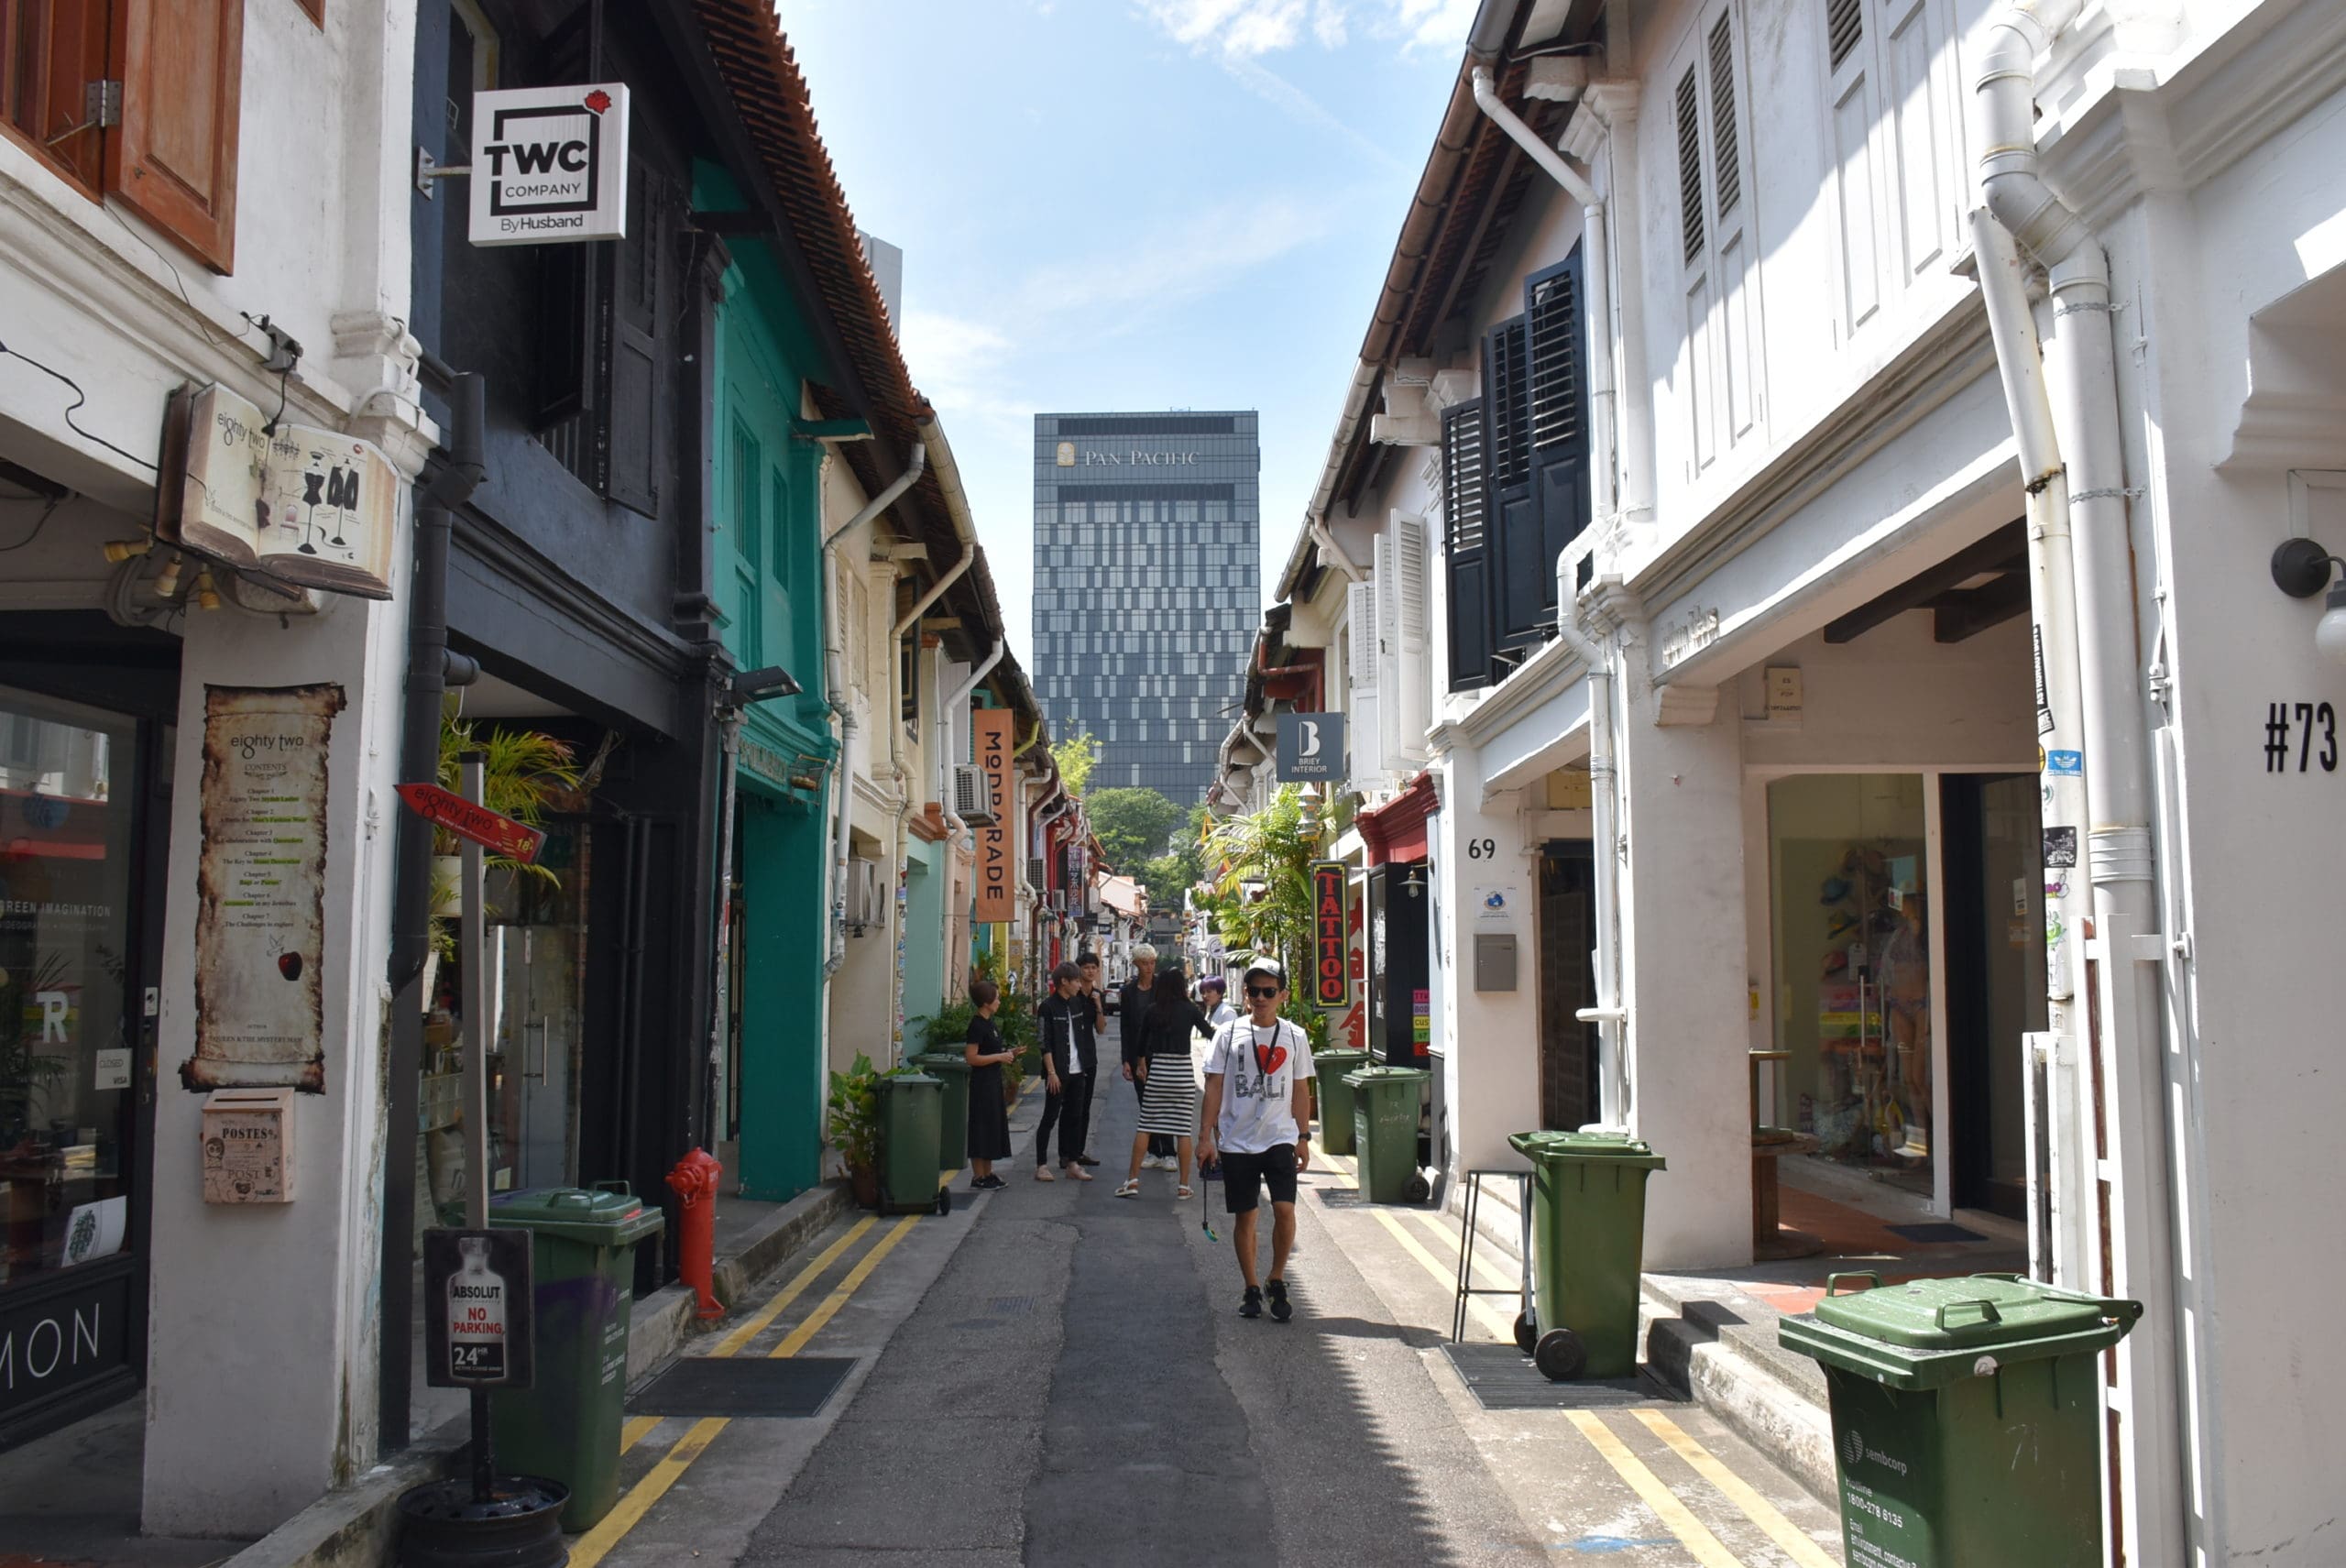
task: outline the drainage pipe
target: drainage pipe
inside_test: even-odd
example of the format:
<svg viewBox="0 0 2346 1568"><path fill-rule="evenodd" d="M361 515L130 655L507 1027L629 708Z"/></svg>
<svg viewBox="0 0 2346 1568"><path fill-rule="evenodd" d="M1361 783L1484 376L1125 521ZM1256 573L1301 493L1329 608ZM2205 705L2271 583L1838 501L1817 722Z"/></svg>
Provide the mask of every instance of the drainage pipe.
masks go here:
<svg viewBox="0 0 2346 1568"><path fill-rule="evenodd" d="M1473 71L1473 92L1477 105L1581 206L1584 227L1584 330L1591 408L1592 465L1592 514L1598 519L1611 518L1616 509L1615 390L1610 337L1609 257L1605 203L1586 179L1557 149L1550 146L1498 97L1491 70L1478 66Z"/></svg>
<svg viewBox="0 0 2346 1568"><path fill-rule="evenodd" d="M1578 1020L1597 1024L1600 1036L1599 1122L1594 1130L1628 1132L1630 1102L1625 1038L1628 1013L1621 995L1619 873L1623 852L1618 829L1617 756L1613 719L1614 681L1609 643L1590 635L1578 620L1578 565L1595 545L1592 530L1561 551L1556 566L1559 640L1584 664L1588 687L1593 856L1596 910L1595 966L1595 1006L1576 1011Z"/></svg>
<svg viewBox="0 0 2346 1568"><path fill-rule="evenodd" d="M1972 104L1984 201L1996 218L2048 270L2056 327L2045 365L2073 523L2085 783L2089 828L2085 850L2100 964L2108 980L2101 1025L2117 1175L2107 1236L2121 1292L2148 1298L2153 1308L2119 1350L2118 1497L2131 1553L2143 1562L2184 1562L2197 1546L2184 1453L2180 1326L2201 1321L2198 1278L2182 1274L2175 1234L2175 1149L2164 1038L2154 852L2150 828L2152 771L2120 428L2108 262L2096 236L2043 181L2034 132L2035 60L2081 8L2081 0L2012 0L1988 21Z"/></svg>

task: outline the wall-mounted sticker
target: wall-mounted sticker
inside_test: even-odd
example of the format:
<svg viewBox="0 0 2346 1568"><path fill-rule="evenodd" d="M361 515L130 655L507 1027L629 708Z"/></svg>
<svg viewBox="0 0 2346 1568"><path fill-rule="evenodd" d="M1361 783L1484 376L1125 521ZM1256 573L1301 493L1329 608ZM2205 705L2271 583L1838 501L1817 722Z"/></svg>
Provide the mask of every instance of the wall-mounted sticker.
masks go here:
<svg viewBox="0 0 2346 1568"><path fill-rule="evenodd" d="M2064 776L2082 777L2083 773L2083 760L2081 751L2070 750L2053 750L2044 752L2044 770L2050 774Z"/></svg>
<svg viewBox="0 0 2346 1568"><path fill-rule="evenodd" d="M315 685L274 688L206 687L200 816L194 1053L180 1069L184 1086L192 1091L234 1087L287 1086L315 1093L323 1091L322 962L329 746L334 718L345 705L339 685Z"/></svg>
<svg viewBox="0 0 2346 1568"><path fill-rule="evenodd" d="M2042 862L2047 869L2077 867L2077 829L2074 827L2046 827L2043 832L2043 849Z"/></svg>

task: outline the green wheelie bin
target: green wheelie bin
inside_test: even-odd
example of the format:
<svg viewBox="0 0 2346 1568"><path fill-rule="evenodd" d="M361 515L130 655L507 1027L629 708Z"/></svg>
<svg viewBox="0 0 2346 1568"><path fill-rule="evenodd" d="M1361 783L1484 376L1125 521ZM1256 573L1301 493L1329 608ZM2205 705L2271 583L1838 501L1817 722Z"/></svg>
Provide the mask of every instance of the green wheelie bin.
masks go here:
<svg viewBox="0 0 2346 1568"><path fill-rule="evenodd" d="M1518 1342L1550 1380L1628 1377L1636 1372L1646 1184L1651 1172L1665 1168L1665 1162L1646 1143L1616 1134L1545 1131L1511 1135L1509 1144L1532 1162L1533 1312L1518 1325Z"/></svg>
<svg viewBox="0 0 2346 1568"><path fill-rule="evenodd" d="M880 1208L884 1213L948 1212L951 1192L941 1179L945 1168L940 1163L944 1081L917 1070L901 1069L879 1080L879 1113L881 1127Z"/></svg>
<svg viewBox="0 0 2346 1568"><path fill-rule="evenodd" d="M1367 1064L1370 1053L1354 1048L1335 1047L1315 1053L1316 1078L1314 1086L1320 1127L1319 1141L1322 1153L1351 1157L1357 1149L1354 1123L1356 1096L1345 1076Z"/></svg>
<svg viewBox="0 0 2346 1568"><path fill-rule="evenodd" d="M1418 1132L1423 1088L1431 1076L1426 1069L1387 1067L1364 1067L1344 1075L1343 1080L1354 1093L1354 1152L1359 1161L1359 1190L1370 1201L1381 1203L1424 1202L1431 1194L1418 1165Z"/></svg>
<svg viewBox="0 0 2346 1568"><path fill-rule="evenodd" d="M1916 1568L2058 1568L2103 1561L2099 1435L2103 1420L2098 1354L2124 1336L2142 1314L2141 1303L2071 1293L2008 1274L1921 1279L1885 1288L1874 1273L1833 1275L1813 1314L1781 1320L1779 1341L1821 1362L1828 1385L1847 1561L1851 1568L1902 1564ZM1841 1280L1870 1279L1872 1288L1840 1295Z"/></svg>
<svg viewBox="0 0 2346 1568"><path fill-rule="evenodd" d="M636 1244L664 1228L662 1212L646 1208L623 1182L607 1182L591 1189L535 1189L494 1195L489 1223L532 1232L535 1376L531 1388L492 1390L489 1400L493 1447L500 1471L556 1479L570 1489L560 1524L566 1533L589 1529L617 1503Z"/></svg>
<svg viewBox="0 0 2346 1568"><path fill-rule="evenodd" d="M961 1050L928 1052L912 1059L924 1073L939 1080L943 1086L939 1120L939 1171L959 1171L967 1162L970 1082L972 1070Z"/></svg>

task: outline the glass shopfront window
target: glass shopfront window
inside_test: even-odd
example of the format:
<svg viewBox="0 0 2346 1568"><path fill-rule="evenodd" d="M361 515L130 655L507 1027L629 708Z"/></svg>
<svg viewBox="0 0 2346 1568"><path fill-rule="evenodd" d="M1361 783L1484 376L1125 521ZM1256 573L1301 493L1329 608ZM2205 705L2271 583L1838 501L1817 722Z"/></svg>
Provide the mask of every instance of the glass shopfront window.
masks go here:
<svg viewBox="0 0 2346 1568"><path fill-rule="evenodd" d="M0 1291L120 1252L130 1232L135 1023L129 995L135 728L126 722L0 687Z"/></svg>
<svg viewBox="0 0 2346 1568"><path fill-rule="evenodd" d="M1933 999L1926 780L1921 774L1847 774L1785 777L1768 785L1774 951L1775 1045L1787 1053L1788 1109L1796 1131L1814 1136L1819 1155L1925 1194L1933 1192Z"/></svg>

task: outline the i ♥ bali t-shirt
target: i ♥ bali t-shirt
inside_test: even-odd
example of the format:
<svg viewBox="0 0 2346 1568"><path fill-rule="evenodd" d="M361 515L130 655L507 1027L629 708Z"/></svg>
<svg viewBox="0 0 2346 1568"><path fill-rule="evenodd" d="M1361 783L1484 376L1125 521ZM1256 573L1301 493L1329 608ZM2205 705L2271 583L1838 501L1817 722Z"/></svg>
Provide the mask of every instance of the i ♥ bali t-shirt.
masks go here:
<svg viewBox="0 0 2346 1568"><path fill-rule="evenodd" d="M1297 1080L1317 1076L1307 1036L1298 1025L1283 1019L1269 1027L1257 1026L1247 1017L1222 1025L1216 1032L1205 1072L1223 1075L1224 1088L1214 1135L1221 1150L1248 1155L1295 1143L1300 1134L1293 1113L1293 1094Z"/></svg>

